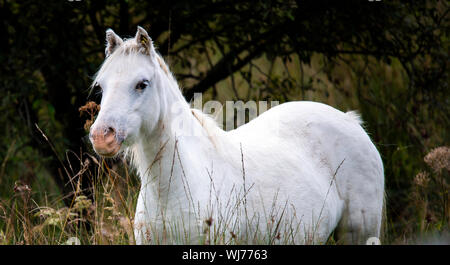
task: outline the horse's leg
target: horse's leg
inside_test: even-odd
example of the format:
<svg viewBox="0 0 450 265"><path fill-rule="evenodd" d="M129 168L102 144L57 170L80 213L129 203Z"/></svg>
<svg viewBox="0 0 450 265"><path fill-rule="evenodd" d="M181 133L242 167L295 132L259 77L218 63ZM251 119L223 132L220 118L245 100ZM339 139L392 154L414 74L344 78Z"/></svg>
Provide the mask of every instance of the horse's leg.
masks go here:
<svg viewBox="0 0 450 265"><path fill-rule="evenodd" d="M336 234L339 242L346 244L366 244L367 240L372 237L380 238L380 232L382 219L383 201L383 192L368 185L357 193L351 193L346 204L346 208L337 229L337 233Z"/></svg>
<svg viewBox="0 0 450 265"><path fill-rule="evenodd" d="M150 231L149 227L148 218L146 218L146 215L145 202L141 191L139 195L137 203L135 216L134 221L134 233L135 241L137 245L149 244L150 242Z"/></svg>

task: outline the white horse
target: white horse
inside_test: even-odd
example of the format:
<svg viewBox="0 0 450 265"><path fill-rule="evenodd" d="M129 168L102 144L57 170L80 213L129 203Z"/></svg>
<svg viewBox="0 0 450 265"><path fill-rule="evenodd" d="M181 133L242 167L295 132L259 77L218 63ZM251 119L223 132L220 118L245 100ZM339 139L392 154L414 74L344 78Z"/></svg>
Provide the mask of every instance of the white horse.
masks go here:
<svg viewBox="0 0 450 265"><path fill-rule="evenodd" d="M139 27L134 38L123 40L111 30L106 31L106 58L93 83L102 90L101 110L90 131L90 138L96 152L101 156L112 157L122 153L129 155L140 177L141 185L134 222L135 239L137 244L156 243L267 243L272 244L325 243L333 231L344 243L365 243L368 238L380 236L384 191L384 175L382 161L376 148L362 127L360 118L353 112L344 113L324 104L304 101L286 103L272 108L250 122L232 131L224 131L217 126L214 120L200 111L191 108L184 98L175 79L160 55L156 52L151 39L143 28Z"/></svg>

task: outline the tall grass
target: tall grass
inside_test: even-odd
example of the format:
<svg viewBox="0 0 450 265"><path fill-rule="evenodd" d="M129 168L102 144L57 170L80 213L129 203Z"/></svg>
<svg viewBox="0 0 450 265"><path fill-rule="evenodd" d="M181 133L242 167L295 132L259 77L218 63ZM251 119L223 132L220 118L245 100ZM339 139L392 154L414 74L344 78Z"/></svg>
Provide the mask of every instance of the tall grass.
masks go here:
<svg viewBox="0 0 450 265"><path fill-rule="evenodd" d="M84 154L92 159L78 158L83 165L79 172L73 176L73 182L67 184L73 186L73 194L67 194L74 198L68 207L61 203L64 197L60 197L39 203L32 199L35 193L29 185L19 181L14 184L14 197L0 202L0 244L134 244L133 221L136 203L140 187L136 177L128 167L126 160L108 161ZM315 240L316 228L320 225L321 215L312 227L304 228L301 218L287 202L280 202L277 193L273 197L271 205L267 205L264 211L256 215L250 215L247 211L248 206L247 197L252 190L254 184L245 182L245 167L242 154L242 176L244 181L242 186L233 186L225 201L220 201L218 191L214 188L213 172L210 172L211 183L210 188L210 200L207 207L209 219L197 212L192 212L201 224L191 231L192 226L185 223L191 221L190 216L181 215L176 219L163 219L164 228L162 233L150 224L150 232L147 236L147 243L152 244L296 244L313 244ZM86 196L87 191L81 189L81 173L88 174L93 181L91 199ZM336 244L333 238L329 239L328 244ZM95 167L89 167L89 163L94 163ZM300 233L302 229L306 229L304 234Z"/></svg>
<svg viewBox="0 0 450 265"><path fill-rule="evenodd" d="M68 194L74 198L69 206L65 206L63 202L64 197L60 196L50 200L46 199L42 203L38 203L32 199L36 193L27 184L16 182L14 188L14 196L8 200L0 200L0 243L5 244L65 244L70 239L74 237L78 238L82 244L134 244L134 238L132 230L132 223L134 215L134 207L138 192L137 180L131 180L134 176L128 174L128 170L118 170L115 164L111 169L104 160L95 159L89 160L85 159L83 163L96 162L95 172L89 172L94 182L92 186L92 200L85 195L86 191L80 189L80 179L74 178L74 182L69 184L74 186L73 194ZM88 168L86 164L84 169Z"/></svg>
<svg viewBox="0 0 450 265"><path fill-rule="evenodd" d="M63 206L61 197L38 204L33 198L34 192L27 184L16 182L14 188L14 197L0 202L0 244L73 244L75 238L82 244L134 244L133 219L140 184L124 160L107 163L108 162L91 156L92 160L84 159L85 166L81 170L87 170L89 161L95 162L94 172L89 172L93 180L93 196L90 200L81 189L79 179L74 178L73 202L68 206ZM218 197L211 181L211 199L208 207L212 217L201 220L203 224L198 231L186 231L182 220L165 220L166 227L164 236L149 235L149 244L185 244L189 243L204 244L289 244L298 243L297 239L301 223L293 210L289 211L287 203L281 208L277 207L277 194L273 199L273 205L266 210L263 218L267 226L262 229L254 226L254 217L245 216L245 223L239 223L240 216L246 214L246 195L251 192L252 186L233 188L228 201L222 202L216 201ZM414 191L411 195L412 208L416 211L416 219L408 221L408 228L400 234L386 237L384 243L404 244L409 243L427 243L430 235L437 236L435 240L442 240L442 234L436 233L448 227L450 216L448 179L450 168L450 147L440 147L433 150L425 156L424 160L428 166L414 177ZM305 244L312 244L314 240L314 228L302 238ZM226 204L225 210L217 214L214 208L221 204ZM326 244L340 244L331 236ZM245 169L243 165L243 176L245 179ZM193 235L197 241L192 242Z"/></svg>

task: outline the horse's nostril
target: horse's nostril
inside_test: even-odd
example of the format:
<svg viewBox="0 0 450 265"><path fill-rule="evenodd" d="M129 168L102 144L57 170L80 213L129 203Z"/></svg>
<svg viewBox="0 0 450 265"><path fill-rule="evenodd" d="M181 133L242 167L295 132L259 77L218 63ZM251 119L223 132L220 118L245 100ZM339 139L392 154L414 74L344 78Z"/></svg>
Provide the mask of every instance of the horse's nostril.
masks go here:
<svg viewBox="0 0 450 265"><path fill-rule="evenodd" d="M108 127L106 131L106 135L115 135L115 129L111 127Z"/></svg>

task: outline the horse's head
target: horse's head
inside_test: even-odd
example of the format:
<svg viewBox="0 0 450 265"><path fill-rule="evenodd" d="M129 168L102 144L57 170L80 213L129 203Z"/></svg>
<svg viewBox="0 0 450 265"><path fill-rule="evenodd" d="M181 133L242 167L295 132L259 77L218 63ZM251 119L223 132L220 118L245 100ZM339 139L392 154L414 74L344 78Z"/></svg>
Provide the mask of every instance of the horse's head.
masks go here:
<svg viewBox="0 0 450 265"><path fill-rule="evenodd" d="M94 88L100 90L102 94L101 109L95 122L90 129L90 139L96 152L103 156L110 157L114 156L125 147L133 144L143 129L150 130L156 126L161 114L161 81L158 77L158 71L161 71L160 59L156 53L151 39L143 28L139 27L135 37L124 41L110 29L106 33L107 44L106 49L106 58L93 83Z"/></svg>

